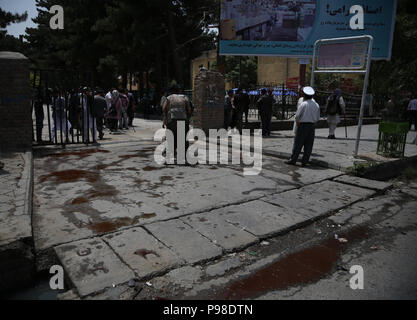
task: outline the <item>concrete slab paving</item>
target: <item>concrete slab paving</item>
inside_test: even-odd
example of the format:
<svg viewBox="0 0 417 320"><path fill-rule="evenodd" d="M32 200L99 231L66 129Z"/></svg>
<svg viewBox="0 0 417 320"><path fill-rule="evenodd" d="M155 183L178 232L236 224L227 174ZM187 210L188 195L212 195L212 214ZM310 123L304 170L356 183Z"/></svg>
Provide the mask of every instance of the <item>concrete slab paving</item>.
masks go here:
<svg viewBox="0 0 417 320"><path fill-rule="evenodd" d="M254 244L259 241L259 239L246 231L229 223L220 216L207 211L207 213L192 215L180 219L190 225L193 229L223 248L226 252L239 250Z"/></svg>
<svg viewBox="0 0 417 320"><path fill-rule="evenodd" d="M263 201L257 200L233 206L230 206L213 211L211 214L225 220L230 223L251 233L257 237L264 238L284 232L290 228L294 227L303 222L306 218L302 214L293 213L289 210L279 207Z"/></svg>
<svg viewBox="0 0 417 320"><path fill-rule="evenodd" d="M285 181L299 186L316 183L324 180L334 178L341 175L343 174L339 171L316 166L311 166L307 168L304 168L300 166L293 166L285 164L284 161L280 161L276 159L269 157L264 157L263 169L261 173L262 176L270 179L279 178L278 182Z"/></svg>
<svg viewBox="0 0 417 320"><path fill-rule="evenodd" d="M384 191L392 187L394 185L391 183L367 179L364 179L359 177L344 175L343 175L332 180L334 180L334 181L353 185L369 189L371 189L379 191Z"/></svg>
<svg viewBox="0 0 417 320"><path fill-rule="evenodd" d="M124 264L104 241L99 238L90 238L92 239L83 240L55 247L55 251L65 270L81 297L93 294L107 288L124 283L135 277L134 272Z"/></svg>
<svg viewBox="0 0 417 320"><path fill-rule="evenodd" d="M211 276L209 277L221 276L225 274L227 272L233 269L240 267L243 263L240 258L235 256L235 257L228 258L217 263L212 265L208 266L205 271L206 275Z"/></svg>
<svg viewBox="0 0 417 320"><path fill-rule="evenodd" d="M196 266L197 267L185 266L184 267L173 270L163 276L155 278L150 281L153 289L159 290L163 289L166 285L174 285L186 289L191 289L195 284L199 282L203 275L203 272L200 267Z"/></svg>
<svg viewBox="0 0 417 320"><path fill-rule="evenodd" d="M36 204L34 211L34 232L36 250L44 250L56 245L150 223L174 218L193 213L203 212L219 207L259 198L265 195L292 189L296 186L292 182L278 181L260 176L243 176L241 166L215 166L211 165L185 166L157 166L150 158L156 145L147 144L136 146L121 146L105 149L90 148L62 152L50 155L39 156L36 160L36 182L35 186Z"/></svg>
<svg viewBox="0 0 417 320"><path fill-rule="evenodd" d="M145 226L146 229L155 237L166 245L189 263L193 264L204 261L210 260L220 256L222 253L222 249L206 238L201 235L179 219L154 223Z"/></svg>
<svg viewBox="0 0 417 320"><path fill-rule="evenodd" d="M287 209L291 212L295 212L304 215L310 219L314 219L320 217L354 203L354 202L365 199L375 194L375 191L326 180L326 181L308 186L298 189L271 196L266 197L265 201Z"/></svg>
<svg viewBox="0 0 417 320"><path fill-rule="evenodd" d="M155 238L144 230L144 229L140 227L138 228L134 228L113 234L107 235L102 238L114 251L138 276L139 280L152 277L171 269L177 267L184 262L176 254Z"/></svg>

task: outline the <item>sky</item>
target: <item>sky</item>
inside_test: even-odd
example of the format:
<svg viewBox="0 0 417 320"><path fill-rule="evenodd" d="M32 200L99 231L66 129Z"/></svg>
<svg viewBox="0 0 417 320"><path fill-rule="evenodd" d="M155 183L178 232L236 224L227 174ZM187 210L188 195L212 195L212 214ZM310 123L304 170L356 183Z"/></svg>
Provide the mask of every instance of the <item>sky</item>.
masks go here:
<svg viewBox="0 0 417 320"><path fill-rule="evenodd" d="M36 26L31 19L37 16L36 4L35 0L0 0L0 7L4 10L9 12L23 14L26 10L28 13L28 17L26 21L21 23L12 24L7 27L8 34L12 35L19 38L19 35L25 35L25 29L28 27L36 27Z"/></svg>

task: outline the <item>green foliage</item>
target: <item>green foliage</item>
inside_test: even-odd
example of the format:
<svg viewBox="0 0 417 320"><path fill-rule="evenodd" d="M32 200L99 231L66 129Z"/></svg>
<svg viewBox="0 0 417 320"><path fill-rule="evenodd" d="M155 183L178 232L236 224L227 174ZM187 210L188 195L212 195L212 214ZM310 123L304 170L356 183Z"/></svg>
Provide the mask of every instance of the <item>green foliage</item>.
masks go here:
<svg viewBox="0 0 417 320"><path fill-rule="evenodd" d="M7 34L7 30L1 30L1 29L5 29L8 25L15 23L23 22L27 20L27 16L28 16L27 12L20 14L15 14L6 11L0 8L0 47L0 51L12 51L25 52L26 48L23 42L19 39L13 36Z"/></svg>
<svg viewBox="0 0 417 320"><path fill-rule="evenodd" d="M20 15L21 14L14 14L10 12L4 11L1 7L0 10L0 28L5 28L9 25L14 23L25 22L28 16L27 12L24 13Z"/></svg>
<svg viewBox="0 0 417 320"><path fill-rule="evenodd" d="M377 61L372 63L371 78L370 86L373 94L380 100L386 101L390 96L400 105L401 96L415 93L417 86L417 62L416 58L417 46L417 18L415 6L413 6L414 1L410 0L400 0L399 4L395 27L394 38L391 61Z"/></svg>
<svg viewBox="0 0 417 320"><path fill-rule="evenodd" d="M170 80L175 79L184 85L189 79L186 75L189 68L189 61L199 55L201 51L214 48L214 35L208 31L208 25L214 22L217 7L212 0L184 0L180 1L158 0L144 0L140 1L130 0L121 1L115 0L36 0L38 15L34 20L38 27L27 29L27 39L31 45L30 57L38 67L75 69L92 72L96 78L105 86L114 85L117 76L122 74L124 87L127 81L127 74L149 73L149 78L160 86L166 85ZM53 5L62 5L65 13L64 30L50 30L49 25L50 15L47 10Z"/></svg>
<svg viewBox="0 0 417 320"><path fill-rule="evenodd" d="M352 167L347 168L346 173L350 175L361 177L364 177L369 170L373 168L377 165L377 162L370 160L366 161L368 162L359 162L355 161L354 164L354 166Z"/></svg>
<svg viewBox="0 0 417 320"><path fill-rule="evenodd" d="M257 57L251 56L225 56L225 75L226 81L230 82L235 87L242 86L245 88L255 87L257 83L257 68L258 62ZM215 70L217 67L217 61L212 65Z"/></svg>

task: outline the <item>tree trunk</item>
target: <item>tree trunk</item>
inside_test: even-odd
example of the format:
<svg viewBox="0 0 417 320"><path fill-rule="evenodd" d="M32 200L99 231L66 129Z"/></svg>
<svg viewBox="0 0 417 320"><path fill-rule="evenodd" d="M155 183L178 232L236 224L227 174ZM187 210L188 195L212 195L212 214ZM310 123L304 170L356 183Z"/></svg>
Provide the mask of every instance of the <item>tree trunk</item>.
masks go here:
<svg viewBox="0 0 417 320"><path fill-rule="evenodd" d="M180 61L177 50L176 51L177 45L176 37L173 20L173 15L171 10L168 10L168 23L169 35L171 47L173 58L175 73L177 83L182 84L183 82L183 74Z"/></svg>

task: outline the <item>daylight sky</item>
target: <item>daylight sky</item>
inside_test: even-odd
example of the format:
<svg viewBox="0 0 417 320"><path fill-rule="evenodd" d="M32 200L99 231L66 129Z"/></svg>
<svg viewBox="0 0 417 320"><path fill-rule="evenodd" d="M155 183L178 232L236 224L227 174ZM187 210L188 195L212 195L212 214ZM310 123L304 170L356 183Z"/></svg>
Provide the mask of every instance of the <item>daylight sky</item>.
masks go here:
<svg viewBox="0 0 417 320"><path fill-rule="evenodd" d="M8 34L14 35L16 38L20 35L24 35L26 27L34 27L36 26L31 19L36 17L37 13L35 0L0 0L0 6L3 10L21 14L27 11L28 13L28 18L25 22L13 24L8 26L7 29Z"/></svg>

